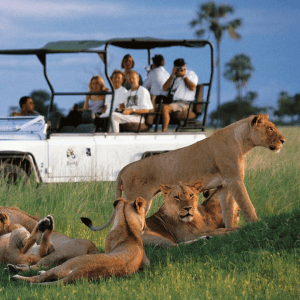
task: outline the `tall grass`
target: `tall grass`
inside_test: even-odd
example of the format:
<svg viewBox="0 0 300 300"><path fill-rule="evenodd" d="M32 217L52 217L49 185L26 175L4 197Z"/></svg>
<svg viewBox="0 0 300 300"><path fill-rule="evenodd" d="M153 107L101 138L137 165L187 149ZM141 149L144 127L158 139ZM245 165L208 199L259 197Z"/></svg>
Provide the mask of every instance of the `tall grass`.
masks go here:
<svg viewBox="0 0 300 300"><path fill-rule="evenodd" d="M123 278L104 279L90 283L85 280L66 286L57 286L41 287L12 281L4 269L4 265L0 265L0 299L140 299L299 299L300 274L299 270L300 260L300 224L299 159L300 155L299 144L300 128L279 128L286 138L286 142L279 154L275 154L266 149L258 148L251 151L246 158L245 183L251 199L256 209L260 222L253 224L246 224L243 217L240 223L243 227L238 232L222 237L215 237L209 240L202 240L190 245L183 245L170 249L162 249L151 246L144 248L152 264L142 272ZM78 238L84 238L92 240L100 251L104 251L105 239L109 229L93 233L80 222L80 216L89 216L97 226L107 221L112 211L112 204L114 196L114 183L92 183L77 183L42 185L37 188L32 184L26 186L0 187L0 205L5 206L16 206L28 213L41 217L51 213L54 217L56 231ZM157 210L163 200L160 195L153 203L150 214Z"/></svg>

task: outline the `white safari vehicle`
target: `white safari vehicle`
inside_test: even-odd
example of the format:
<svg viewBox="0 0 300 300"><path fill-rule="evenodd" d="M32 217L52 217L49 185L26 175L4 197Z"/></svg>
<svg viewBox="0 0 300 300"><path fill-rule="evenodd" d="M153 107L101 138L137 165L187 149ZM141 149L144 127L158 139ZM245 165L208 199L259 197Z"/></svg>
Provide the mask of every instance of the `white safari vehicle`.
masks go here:
<svg viewBox="0 0 300 300"><path fill-rule="evenodd" d="M27 179L32 175L38 183L74 182L85 181L114 181L122 168L129 163L142 159L150 155L154 155L173 150L190 145L205 138L205 125L213 75L213 48L210 42L203 40L166 40L147 38L138 38L136 39L115 39L104 41L68 41L48 43L43 48L19 50L0 50L0 55L35 55L43 65L44 75L51 91L50 111L46 120L44 116L30 117L12 117L0 118L0 176L5 177L10 182L14 182L19 178ZM107 59L110 46L120 47L127 49L145 49L148 53L148 64L150 64L151 54L151 49L178 46L200 49L209 47L211 71L209 81L201 83L198 87L197 98L190 108L191 115L174 121L178 126L176 131L164 133L158 132L158 128L161 105L156 113L155 130L150 127L144 133L139 123L134 132L109 133L105 132L96 132L92 124L81 124L76 128L67 132L63 130L60 116L51 112L56 95L84 95L93 93L60 93L55 91L47 75L46 61L47 55L59 53L97 53L104 62L105 73L111 89L104 94L112 94L112 106L114 97L114 90L109 76ZM193 115L193 104L201 106L201 111ZM85 126L91 125L89 131ZM80 125L85 129L80 131ZM104 50L97 50L103 46Z"/></svg>

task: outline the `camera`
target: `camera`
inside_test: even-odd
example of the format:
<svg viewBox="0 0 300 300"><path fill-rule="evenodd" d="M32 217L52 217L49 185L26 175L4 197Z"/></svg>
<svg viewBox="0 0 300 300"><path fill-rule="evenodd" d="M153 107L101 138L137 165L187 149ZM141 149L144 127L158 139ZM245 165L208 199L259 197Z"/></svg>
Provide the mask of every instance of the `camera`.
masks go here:
<svg viewBox="0 0 300 300"><path fill-rule="evenodd" d="M177 67L177 71L182 71L183 70L183 66L179 66L181 67Z"/></svg>

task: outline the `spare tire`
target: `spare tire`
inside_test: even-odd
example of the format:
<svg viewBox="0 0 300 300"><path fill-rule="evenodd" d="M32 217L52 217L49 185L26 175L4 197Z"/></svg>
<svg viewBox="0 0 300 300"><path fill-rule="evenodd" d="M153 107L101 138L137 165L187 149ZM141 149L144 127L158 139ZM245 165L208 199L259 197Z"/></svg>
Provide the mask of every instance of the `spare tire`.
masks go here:
<svg viewBox="0 0 300 300"><path fill-rule="evenodd" d="M27 182L29 178L26 172L20 167L16 165L12 164L2 164L0 167L0 178L3 179L6 184L15 184L19 182L27 183L25 182Z"/></svg>

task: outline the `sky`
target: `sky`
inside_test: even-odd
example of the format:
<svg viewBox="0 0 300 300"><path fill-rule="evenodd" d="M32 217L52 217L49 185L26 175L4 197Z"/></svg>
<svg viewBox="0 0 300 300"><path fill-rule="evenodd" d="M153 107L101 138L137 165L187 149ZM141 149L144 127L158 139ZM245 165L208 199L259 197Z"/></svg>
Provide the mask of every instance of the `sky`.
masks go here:
<svg viewBox="0 0 300 300"><path fill-rule="evenodd" d="M207 1L154 0L150 1L136 0L127 1L115 0L100 1L96 0L0 0L0 49L18 49L39 48L52 41L67 40L104 40L113 38L148 37L167 39L196 39L195 30L189 24L192 19L196 18L200 5ZM247 91L254 91L259 94L255 104L259 106L272 106L276 108L279 92L286 91L292 96L300 92L299 72L300 68L299 52L300 40L300 1L283 0L253 0L249 1L233 0L228 2L216 0L217 5L227 3L234 7L234 13L227 16L225 22L239 17L243 22L238 32L243 38L237 41L232 39L226 32L221 43L221 73L224 73L224 65L236 55L243 53L250 57L255 70L247 86ZM30 93L34 90L43 90L50 91L43 76L41 64L35 56L12 56L0 55L0 116L8 116L9 106L18 106L19 98ZM103 74L103 64L96 54L64 55L52 55L47 61L49 76L56 92L76 92L87 91L89 78L95 74ZM162 53L166 60L166 69L171 72L173 60L179 57L186 58L187 68L196 72L200 82L206 82L209 72L208 51L202 51L173 48L165 51L156 49L153 54ZM119 68L122 57L130 52L135 60L135 69L146 79L147 52L122 50L114 48L109 52L109 71ZM238 95L234 85L222 76L221 87L221 103L233 100ZM55 104L67 114L74 103L83 100L82 96L74 97L55 97ZM215 73L209 113L217 108L216 71ZM208 32L203 36L215 45L214 35Z"/></svg>

